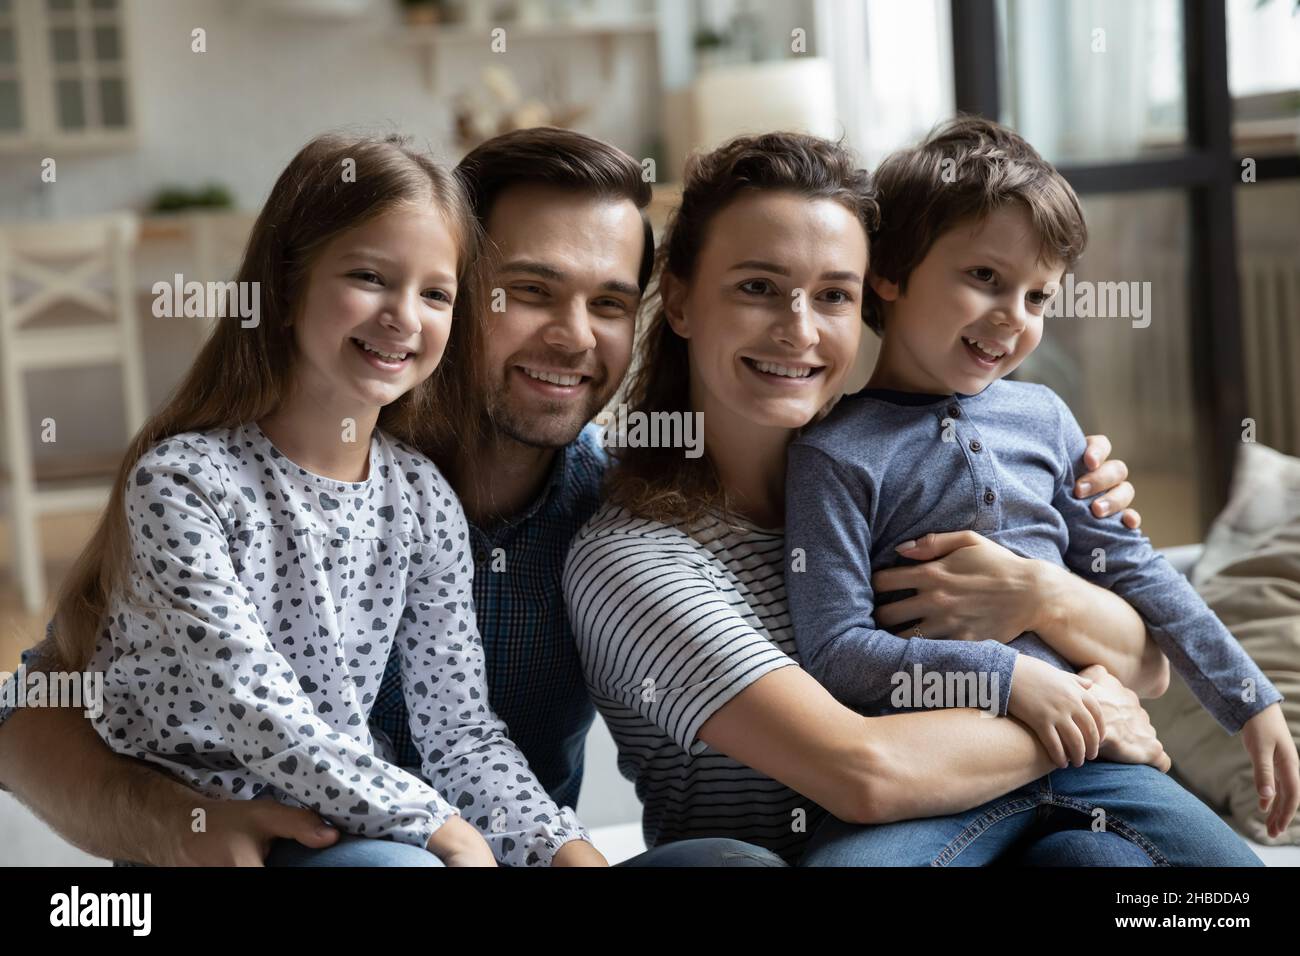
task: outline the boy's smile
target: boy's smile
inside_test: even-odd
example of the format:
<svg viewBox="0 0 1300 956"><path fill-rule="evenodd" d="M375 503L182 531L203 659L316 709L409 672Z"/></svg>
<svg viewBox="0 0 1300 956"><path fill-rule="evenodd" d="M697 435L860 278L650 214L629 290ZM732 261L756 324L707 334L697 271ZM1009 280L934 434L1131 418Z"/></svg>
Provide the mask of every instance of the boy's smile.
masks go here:
<svg viewBox="0 0 1300 956"><path fill-rule="evenodd" d="M975 394L1016 369L1041 341L1044 308L1053 285L1059 282L1064 266L1040 260L1041 244L1025 206L1015 202L996 209L980 221L968 220L940 235L907 279L905 292L897 284L873 275L872 285L885 304L885 329L881 350L870 385L914 392Z"/></svg>

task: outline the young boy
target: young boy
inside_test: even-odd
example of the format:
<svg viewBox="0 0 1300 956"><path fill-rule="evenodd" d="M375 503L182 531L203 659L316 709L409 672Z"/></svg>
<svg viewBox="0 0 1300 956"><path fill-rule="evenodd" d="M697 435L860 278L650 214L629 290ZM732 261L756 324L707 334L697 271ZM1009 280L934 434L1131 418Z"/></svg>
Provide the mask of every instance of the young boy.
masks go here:
<svg viewBox="0 0 1300 956"><path fill-rule="evenodd" d="M868 322L883 340L869 386L841 400L826 419L810 427L789 450L787 547L805 554L805 569L786 574L790 607L803 665L845 704L874 715L922 706L979 706L1021 719L1039 738L1060 770L997 805L1021 810L1044 804L1076 811L1075 824L1104 825L1142 846L1155 862L1237 866L1254 856L1203 818L1210 812L1152 767L1083 761L1097 752L1097 703L1070 665L1032 631L1005 643L934 639L909 626L901 637L875 626L871 574L901 562L926 533L972 529L1024 557L1052 561L1118 593L1141 614L1152 637L1203 704L1230 733L1242 730L1272 835L1288 825L1300 787L1296 750L1278 704L1281 696L1184 578L1117 517L1099 522L1071 492L1086 440L1067 406L1047 387L1004 380L1040 343L1045 303L1087 241L1079 201L1066 181L1014 132L984 119L963 117L942 126L921 143L887 158L877 173L882 225L873 237ZM971 859L992 860L1023 835L1031 814L985 808L957 816L974 822L983 845ZM930 845L917 848L931 862L949 860L968 846L969 829L943 817Z"/></svg>

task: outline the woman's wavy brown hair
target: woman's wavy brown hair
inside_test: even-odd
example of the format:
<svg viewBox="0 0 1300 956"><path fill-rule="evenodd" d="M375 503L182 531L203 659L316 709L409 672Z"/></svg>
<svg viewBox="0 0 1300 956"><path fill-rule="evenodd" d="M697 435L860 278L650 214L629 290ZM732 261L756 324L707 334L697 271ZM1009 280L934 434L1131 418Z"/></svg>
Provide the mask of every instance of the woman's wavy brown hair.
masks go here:
<svg viewBox="0 0 1300 956"><path fill-rule="evenodd" d="M433 203L458 237L458 293L450 337L436 372L422 384L381 410L377 427L419 448L432 430L443 431L442 421L456 421L457 410L444 401L446 369L453 363L474 366L460 354L472 337L467 315L474 315L475 280L470 269L479 245L477 222L456 179L400 135L357 136L329 133L313 139L297 153L279 177L253 227L235 281L259 284L260 322L251 329L234 320L220 320L194 362L161 411L149 419L131 441L120 466L107 505L92 536L60 589L54 616L54 654L61 668L76 670L87 666L107 607L129 564L130 555L124 503L124 489L137 461L155 444L178 433L234 427L263 418L278 406L291 387L295 350L292 327L310 270L322 249L334 238L400 205Z"/></svg>
<svg viewBox="0 0 1300 956"><path fill-rule="evenodd" d="M665 273L686 284L692 280L709 225L717 214L740 195L756 191L788 192L813 200L829 199L842 205L856 216L869 237L879 221L870 175L842 143L794 132L776 132L738 137L707 153L693 155L687 162L681 203L670 217L656 256L654 289L647 304L653 315L638 344L635 367L624 395L630 411L690 413L688 344L670 326L659 289ZM711 512L734 522L734 512L707 450L697 459L684 458L680 449L642 447L610 449L615 461L607 480L607 497L641 517L689 528Z"/></svg>

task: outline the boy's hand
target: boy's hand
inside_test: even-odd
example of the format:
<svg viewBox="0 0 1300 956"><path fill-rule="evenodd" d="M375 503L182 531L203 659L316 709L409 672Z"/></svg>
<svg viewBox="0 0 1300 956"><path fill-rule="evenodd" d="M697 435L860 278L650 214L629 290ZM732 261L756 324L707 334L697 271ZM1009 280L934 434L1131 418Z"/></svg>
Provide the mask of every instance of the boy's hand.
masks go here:
<svg viewBox="0 0 1300 956"><path fill-rule="evenodd" d="M476 828L462 817L457 815L450 818L432 834L426 846L448 867L495 867L497 863L486 841Z"/></svg>
<svg viewBox="0 0 1300 956"><path fill-rule="evenodd" d="M1267 826L1269 836L1276 838L1288 828L1300 804L1300 761L1295 744L1279 704L1275 703L1248 720L1242 728L1243 742L1253 762L1255 783L1259 797L1259 810L1268 813Z"/></svg>
<svg viewBox="0 0 1300 956"><path fill-rule="evenodd" d="M1021 654L1016 658L1008 712L1025 724L1039 737L1052 760L1061 768L1071 765L1078 766L1097 756L1105 731L1105 723L1100 706L1090 691L1092 680L1060 670L1040 660Z"/></svg>

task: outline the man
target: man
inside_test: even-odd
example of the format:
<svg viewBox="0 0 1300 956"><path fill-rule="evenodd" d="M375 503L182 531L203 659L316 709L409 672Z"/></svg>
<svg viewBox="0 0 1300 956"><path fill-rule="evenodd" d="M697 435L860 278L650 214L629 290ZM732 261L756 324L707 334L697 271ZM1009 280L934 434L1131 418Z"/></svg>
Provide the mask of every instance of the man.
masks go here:
<svg viewBox="0 0 1300 956"><path fill-rule="evenodd" d="M596 432L586 425L615 393L630 364L639 301L650 280L654 239L644 215L652 194L635 159L605 143L562 129L534 129L505 134L477 147L458 167L494 255L486 290L458 318L437 376L443 401L425 448L451 480L467 512L475 560L474 599L485 651L490 701L542 784L559 804L575 806L581 782L584 740L594 717L567 618L560 581L570 538L597 508L606 459ZM274 838L292 839L312 848L328 847L338 836L311 811L269 801L211 801L144 764L112 753L76 709L22 708L0 718L0 784L10 789L68 841L97 856L161 865L261 865ZM778 857L735 840L693 840L659 847L629 862L642 865L781 865ZM397 672L391 661L371 716L372 730L403 767L419 772L419 759L411 745ZM1123 478L1122 463L1111 461L1109 473L1090 476L1102 488ZM1112 492L1112 507L1126 505L1133 492L1125 483ZM191 832L196 807L208 814L205 833Z"/></svg>

